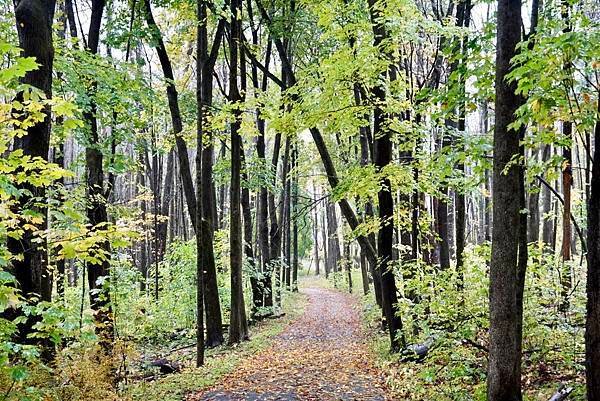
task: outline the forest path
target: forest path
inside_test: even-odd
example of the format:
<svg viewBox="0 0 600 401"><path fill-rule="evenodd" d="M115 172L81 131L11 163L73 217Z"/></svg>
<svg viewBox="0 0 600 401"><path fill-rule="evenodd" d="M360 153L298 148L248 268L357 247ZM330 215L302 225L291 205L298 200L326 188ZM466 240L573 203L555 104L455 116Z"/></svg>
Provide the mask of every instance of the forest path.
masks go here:
<svg viewBox="0 0 600 401"><path fill-rule="evenodd" d="M380 401L388 400L382 374L374 366L360 322L360 307L356 298L347 294L322 288L302 288L302 292L308 296L308 304L303 314L274 339L274 343L266 350L245 360L229 375L225 377L213 389L188 396L188 401L339 401L369 400Z"/></svg>

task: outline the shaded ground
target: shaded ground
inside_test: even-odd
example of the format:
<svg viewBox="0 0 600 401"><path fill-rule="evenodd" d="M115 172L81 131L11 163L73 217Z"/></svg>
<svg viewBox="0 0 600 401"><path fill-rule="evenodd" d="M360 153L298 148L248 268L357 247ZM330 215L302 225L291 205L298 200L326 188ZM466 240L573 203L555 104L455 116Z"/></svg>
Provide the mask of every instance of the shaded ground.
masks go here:
<svg viewBox="0 0 600 401"><path fill-rule="evenodd" d="M382 374L372 364L365 340L365 336L360 327L360 315L356 300L345 294L321 288L310 288L302 290L309 296L309 302L303 315L287 327L275 340L273 345L265 351L246 359L233 373L227 376L215 387L204 392L190 395L187 401L318 401L387 400Z"/></svg>

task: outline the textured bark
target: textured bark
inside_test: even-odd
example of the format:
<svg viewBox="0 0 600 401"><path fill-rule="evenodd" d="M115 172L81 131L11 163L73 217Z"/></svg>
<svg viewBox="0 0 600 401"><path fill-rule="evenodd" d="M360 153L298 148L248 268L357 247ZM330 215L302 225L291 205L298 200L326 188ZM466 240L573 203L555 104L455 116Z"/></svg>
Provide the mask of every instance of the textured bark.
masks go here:
<svg viewBox="0 0 600 401"><path fill-rule="evenodd" d="M587 217L587 243L588 247L587 260L588 264L587 275L587 312L585 337L586 353L585 357L587 398L588 401L600 401L600 395L600 349L600 151L600 121L596 121L594 136L594 156L592 164L592 172L590 184L590 192ZM600 114L600 100L597 109Z"/></svg>
<svg viewBox="0 0 600 401"><path fill-rule="evenodd" d="M328 241L326 240L327 236L327 231L326 229L327 225L326 216L326 212L325 212L321 214L322 222L321 226L322 230L323 246L323 251L324 257L323 255L324 263L323 262L324 267L326 280L328 278L330 273L328 261L327 263L328 257Z"/></svg>
<svg viewBox="0 0 600 401"><path fill-rule="evenodd" d="M350 253L350 246L348 241L344 241L344 266L346 271L348 288L349 293L353 292L352 269L352 263Z"/></svg>
<svg viewBox="0 0 600 401"><path fill-rule="evenodd" d="M182 121L179 107L178 94L175 86L172 66L160 31L154 19L149 0L144 0L146 22L152 32L154 42L153 44L157 52L165 80L167 81L167 97L176 144L180 176L192 226L196 231L197 202L188 155L187 145L181 135L182 129ZM205 251L204 276L204 296L207 332L207 345L216 346L223 342L221 314L212 246L212 229L210 224L207 228L208 234L202 236ZM223 28L220 22L215 38L215 44L209 56L206 55L206 47L203 47L201 65L202 75L210 78L202 81L201 92L203 107L209 108L212 101L212 68L214 64L214 49L219 47ZM212 214L211 191L202 191L204 204L204 215ZM212 183L211 165L201 165L203 184L208 180ZM209 147L206 154L201 152L206 160L209 156L212 164L212 147ZM202 36L202 40L206 42L207 38ZM210 220L203 224L209 224ZM184 225L184 234L186 229Z"/></svg>
<svg viewBox="0 0 600 401"><path fill-rule="evenodd" d="M396 314L396 305L398 301L394 270L393 249L394 227L394 207L390 179L382 176L378 193L380 228L378 233L377 252L379 259L379 269L381 273L381 286L383 311L385 315L390 339L390 346L393 351L399 351L405 344L401 317ZM382 108L386 100L384 88L378 84L372 88L372 94L378 105L374 109L374 161L376 169L380 171L392 162L392 148L391 133L387 128L387 116ZM386 5L379 2L377 5L375 0L369 0L368 4L374 36L374 45L379 48L384 40L389 36L383 24L382 17L379 6ZM381 78L386 79L385 75Z"/></svg>
<svg viewBox="0 0 600 401"><path fill-rule="evenodd" d="M55 258L56 272L56 291L60 302L64 302L65 288L65 264L66 260L63 258ZM59 28L56 33L61 40L65 40L66 36L67 16L64 2L59 4L60 9ZM53 148L53 159L54 163L63 168L66 168L64 154L65 150L63 141L61 141L59 145ZM65 178L61 177L56 182L59 187L64 187L65 182ZM64 197L59 192L57 199L56 199L60 206L64 201ZM55 255L59 255L62 249L61 244L55 247ZM56 120L57 125L61 125L64 119L60 115ZM62 78L62 73L56 73L59 80Z"/></svg>
<svg viewBox="0 0 600 401"><path fill-rule="evenodd" d="M202 175L202 162L204 126L202 86L202 64L206 56L207 37L206 20L206 3L202 0L197 0L197 25L196 70L198 74L196 82L196 90L197 110L196 121L197 125L196 140L197 149L196 158L196 199L201 200L203 196ZM196 368L204 365L205 344L204 335L204 328L205 324L204 317L204 267L206 258L204 246L205 227L203 227L203 205L201 201L198 203L196 219L197 224L196 231L196 252L197 252L196 263ZM170 172L168 169L167 173L169 176Z"/></svg>
<svg viewBox="0 0 600 401"><path fill-rule="evenodd" d="M233 112L234 120L231 124L231 173L230 196L230 259L231 281L231 308L229 334L229 344L238 343L248 338L248 328L245 309L242 274L243 266L242 254L243 250L242 241L241 206L241 137L239 133L241 122L241 111L237 109ZM241 39L241 22L238 18L241 13L241 0L231 0L230 5L231 16L229 49L230 61L229 86L229 100L233 103L238 103L241 99L238 87L238 52Z"/></svg>
<svg viewBox="0 0 600 401"><path fill-rule="evenodd" d="M361 252L359 256L360 262L361 273L363 289L363 294L366 295L370 292L369 279L367 268L367 263L366 258L362 252Z"/></svg>
<svg viewBox="0 0 600 401"><path fill-rule="evenodd" d="M103 155L99 148L100 141L96 116L95 87L95 82L89 94L90 100L89 110L84 113L84 121L89 128L88 141L92 145L86 148L86 176L88 207L87 216L92 228L108 222L104 184ZM90 304L94 312L96 323L96 331L101 339L101 343L106 351L113 337L113 329L109 295L102 287L106 288L106 284L102 285L99 279L103 277L108 278L109 274L110 263L107 259L102 261L87 264L87 274L90 293ZM104 0L93 0L87 44L89 53L97 54L98 50L101 23L105 4ZM110 242L106 240L97 245L107 255L111 255Z"/></svg>
<svg viewBox="0 0 600 401"><path fill-rule="evenodd" d="M571 258L571 241L572 237L571 226L571 190L573 183L571 147L563 147L563 157L564 161L562 170L563 204L562 229L562 241L561 254L563 261L569 261ZM565 138L571 138L572 134L572 124L568 122L563 122L562 127L562 133Z"/></svg>
<svg viewBox="0 0 600 401"><path fill-rule="evenodd" d="M22 49L21 57L34 57L39 66L36 70L27 72L20 82L39 89L51 99L52 93L52 73L54 54L51 28L54 5L40 0L23 0L16 6L15 13L19 38L19 45ZM11 262L10 271L14 276L25 300L32 304L39 295L39 301L51 301L52 291L52 275L48 268L48 257L45 241L37 242L37 236L30 230L25 230L22 239L5 238L9 252L13 255L21 255L20 259L15 258ZM48 160L51 121L49 106L43 110L44 119L29 127L25 135L14 139L13 150L22 150L24 155ZM17 340L23 343L36 343L48 346L50 341L29 338L27 337L32 331L37 319L29 316L24 322L18 325ZM31 197L23 193L18 200L20 208L33 210L43 216L47 215L47 206L30 206ZM17 189L31 192L31 196L43 198L47 195L43 187L35 187L28 184L20 184ZM11 320L22 315L22 311L9 309L0 316ZM37 228L43 230L48 227L45 219ZM45 351L43 356L47 360L51 355ZM22 100L22 94L18 94L17 100Z"/></svg>
<svg viewBox="0 0 600 401"><path fill-rule="evenodd" d="M257 224L257 240L260 251L261 259L261 282L263 297L262 304L266 307L272 307L273 303L272 292L272 276L271 269L269 265L271 260L271 251L269 243L269 210L268 189L266 184L262 184L259 190L258 199L258 206L256 214ZM267 169L265 135L265 122L261 115L260 108L256 112L257 118L256 122L258 134L256 141L256 149L257 157ZM255 90L266 91L268 81L266 72L263 76L262 83L259 85L257 68L255 62L252 65L252 79ZM266 52L264 64L268 71L270 63L272 43L273 42L269 41ZM253 45L258 45L258 30L252 29ZM252 18L252 1L248 0L248 8L251 20Z"/></svg>
<svg viewBox="0 0 600 401"><path fill-rule="evenodd" d="M440 198L437 203L436 218L437 216L437 231L440 238L439 243L439 260L441 269L448 269L450 266L450 252L448 238L448 209L447 200ZM443 188L441 193L445 194L446 193Z"/></svg>
<svg viewBox="0 0 600 401"><path fill-rule="evenodd" d="M215 227L216 204L215 199L215 189L213 179L214 136L212 131L203 129L202 134L204 139L201 159L202 183L202 196L199 200L202 209L203 223L202 237L204 253L204 296L206 319L206 346L213 347L222 344L224 340L223 335L221 308L218 287L213 242ZM202 86L201 88L202 118L206 118L212 108L213 94L213 78L214 66L224 33L225 20L221 19L218 24L210 51L208 53L208 37L206 26L202 24L201 41L200 45L201 51L200 57Z"/></svg>
<svg viewBox="0 0 600 401"><path fill-rule="evenodd" d="M514 164L505 172L506 167L513 157L521 152L519 144L520 133L508 128L514 120L516 110L523 100L515 94L516 84L507 82L505 77L511 70L510 61L516 53L516 46L521 38L521 2L516 0L499 0L497 16L496 97L495 103L496 119L494 134L493 205L492 253L490 271L490 341L487 383L488 401L521 401L521 317L522 305L519 305L520 277L524 272L519 271L519 251L522 220L520 214L521 207L522 177L520 167Z"/></svg>
<svg viewBox="0 0 600 401"><path fill-rule="evenodd" d="M372 135L370 131L370 121L368 125L360 128L360 135L359 139L360 143L360 166L366 166L372 162ZM369 268L373 282L376 301L379 307L382 307L381 294L381 278L379 272L375 263L369 262ZM355 101L355 104L359 105L362 104L363 94L357 82L355 83L353 89ZM364 218L372 218L374 214L372 202L368 201L365 206ZM371 243L373 248L375 248L376 239L374 234L371 234L368 239ZM366 264L366 253L362 246L360 251L361 259L361 269L362 267L362 261L364 258ZM369 117L368 115L364 118L369 121ZM368 281L365 285L368 291Z"/></svg>
<svg viewBox="0 0 600 401"><path fill-rule="evenodd" d="M464 257L464 252L466 240L466 214L465 195L461 187L455 193L455 198L456 218L455 222L456 236L456 270L458 274L459 290L462 290ZM470 24L471 4L471 0L466 0L459 3L457 7L457 24L464 28L468 28ZM458 131L464 134L466 130L465 122L466 118L466 109L465 100L461 99L458 108ZM466 71L466 59L468 51L467 44L468 36L461 38L460 49L463 59L461 63ZM459 76L460 94L464 97L466 90L466 78L463 72ZM459 163L456 168L461 174L465 175L465 164Z"/></svg>

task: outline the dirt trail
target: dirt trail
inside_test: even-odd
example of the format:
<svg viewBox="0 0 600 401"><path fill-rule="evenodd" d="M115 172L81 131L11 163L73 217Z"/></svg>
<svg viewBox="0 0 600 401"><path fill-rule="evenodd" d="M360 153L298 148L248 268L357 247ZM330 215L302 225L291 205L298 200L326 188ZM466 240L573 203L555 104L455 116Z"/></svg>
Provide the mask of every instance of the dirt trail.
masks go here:
<svg viewBox="0 0 600 401"><path fill-rule="evenodd" d="M366 345L365 334L361 331L359 306L354 298L346 294L321 288L308 288L301 290L308 296L309 302L303 315L292 323L274 340L274 344L266 350L243 361L235 371L222 379L220 383L211 390L189 396L187 401L276 401L342 401L365 400L384 401L391 400L386 394L382 375L373 365Z"/></svg>

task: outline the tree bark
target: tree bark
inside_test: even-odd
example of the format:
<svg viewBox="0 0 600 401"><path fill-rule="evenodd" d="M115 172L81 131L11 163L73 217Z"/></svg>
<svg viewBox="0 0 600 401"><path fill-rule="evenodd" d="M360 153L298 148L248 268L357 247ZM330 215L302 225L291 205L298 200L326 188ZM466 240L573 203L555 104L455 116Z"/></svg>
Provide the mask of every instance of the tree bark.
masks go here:
<svg viewBox="0 0 600 401"><path fill-rule="evenodd" d="M93 83L89 95L91 99L89 109L84 114L84 120L89 127L88 141L92 145L86 148L86 177L88 206L87 215L89 222L93 228L108 222L104 184L103 155L98 146L100 141L96 116L97 107L95 100L96 83ZM111 253L109 240L104 240L97 246L107 255L106 259L96 263L88 262L87 266L88 274L88 283L90 292L90 304L94 312L96 323L96 331L103 347L107 352L113 339L113 325L109 294L106 290L108 284L100 282L99 278L108 278L110 265L109 257ZM101 23L105 4L104 0L93 0L90 21L87 44L90 54L97 54L98 50Z"/></svg>
<svg viewBox="0 0 600 401"><path fill-rule="evenodd" d="M521 345L522 327L521 323L522 299L519 295L521 271L519 271L519 252L522 220L520 215L522 184L521 167L514 164L505 172L506 167L515 155L519 155L521 133L508 128L515 118L515 112L523 100L515 94L516 82L507 82L506 77L511 70L510 60L516 53L516 47L521 38L521 2L516 0L499 0L497 16L496 97L495 101L496 119L494 134L493 190L493 206L492 253L490 271L490 342L487 384L488 401L521 401Z"/></svg>
<svg viewBox="0 0 600 401"><path fill-rule="evenodd" d="M381 276L382 303L390 338L390 344L392 351L399 351L405 344L401 317L396 314L396 305L398 301L394 270L393 250L394 234L394 207L390 178L383 176L380 182L380 188L378 192L380 228L378 234L377 253L380 261L379 268ZM387 128L387 116L382 108L386 101L385 90L380 83L372 87L372 94L378 105L374 109L374 160L376 169L380 172L392 162L392 148L391 133ZM385 39L389 37L382 20L383 16L379 7L385 5L375 0L369 0L368 3L374 37L374 46L380 48ZM381 78L386 79L385 72Z"/></svg>
<svg viewBox="0 0 600 401"><path fill-rule="evenodd" d="M229 334L229 344L238 343L248 338L248 328L246 316L243 287L242 232L240 204L241 200L241 137L239 133L241 122L241 110L236 108L233 113L234 120L231 124L231 173L230 196L230 258L231 280L231 308ZM230 25L230 38L229 47L230 63L229 86L229 99L234 105L242 99L238 89L238 52L241 39L241 0L231 0L230 5L231 18Z"/></svg>
<svg viewBox="0 0 600 401"><path fill-rule="evenodd" d="M151 7L150 0L144 0L146 22L151 32L154 42L153 44L158 55L161 66L166 83L166 89L168 102L171 118L172 126L176 144L181 177L183 184L184 193L192 226L196 228L196 199L193 181L188 154L187 145L181 134L183 127L174 75L172 66L160 31L153 16Z"/></svg>
<svg viewBox="0 0 600 401"><path fill-rule="evenodd" d="M52 96L52 77L54 54L51 25L54 12L54 3L37 0L21 0L16 7L15 14L22 57L33 57L39 65L37 69L27 72L20 82L41 90L50 100ZM21 258L12 258L10 270L17 282L22 295L28 303L35 303L39 301L51 301L52 293L52 275L48 267L48 255L45 241L38 242L39 238L32 231L25 229L21 239L6 238L8 251L13 255ZM47 107L42 110L44 118L28 128L25 135L14 139L13 150L22 150L24 155L38 158L47 161L50 143L51 109ZM31 209L45 218L40 224L35 226L41 231L47 228L47 207L39 205L35 206L30 205L31 197L45 198L46 194L45 188L20 183L17 188L26 192L17 200L20 209ZM28 344L37 343L45 346L43 358L48 360L51 356L49 349L50 341L29 338L38 319L28 315L25 321L17 326L17 341ZM1 315L11 320L23 315L23 311L11 310L5 312ZM22 100L23 94L17 94L17 100ZM32 196L27 195L28 190Z"/></svg>
<svg viewBox="0 0 600 401"><path fill-rule="evenodd" d="M587 309L585 339L586 352L585 356L587 401L600 401L600 395L600 349L600 154L598 150L600 146L600 120L597 119L594 134L594 157L592 163L592 169L587 217L587 244L588 248L587 259L588 264L587 273ZM600 99L597 106L598 113L600 113Z"/></svg>

